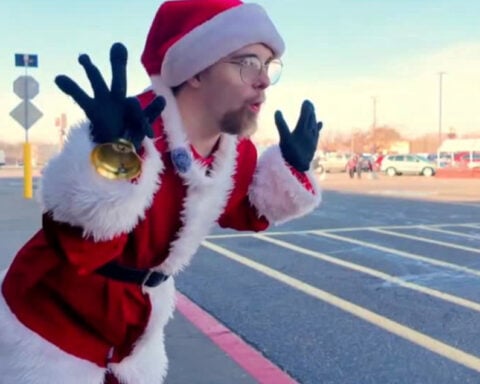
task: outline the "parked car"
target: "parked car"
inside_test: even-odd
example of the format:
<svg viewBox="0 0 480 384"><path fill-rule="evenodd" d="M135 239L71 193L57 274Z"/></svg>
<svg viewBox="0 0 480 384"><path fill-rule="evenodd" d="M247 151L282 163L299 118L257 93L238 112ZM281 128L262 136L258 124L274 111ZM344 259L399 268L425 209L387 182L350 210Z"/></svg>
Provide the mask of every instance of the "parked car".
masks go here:
<svg viewBox="0 0 480 384"><path fill-rule="evenodd" d="M440 156L436 153L431 153L433 154L429 154L426 156L427 160L434 162L437 166L437 170L439 168L444 168L450 165L452 161L452 155L451 155L447 153L441 153Z"/></svg>
<svg viewBox="0 0 480 384"><path fill-rule="evenodd" d="M313 167L314 171L318 173L331 172L345 172L348 161L350 157L350 154L340 153L335 152L331 152L318 156L314 158L313 163Z"/></svg>
<svg viewBox="0 0 480 384"><path fill-rule="evenodd" d="M468 152L459 152L454 155L454 164L461 167L466 167L471 169L476 168L480 168L480 154L479 152L475 152L471 154Z"/></svg>
<svg viewBox="0 0 480 384"><path fill-rule="evenodd" d="M372 156L363 155L359 157L360 168L361 172L372 172L374 169L374 160Z"/></svg>
<svg viewBox="0 0 480 384"><path fill-rule="evenodd" d="M384 157L381 164L381 171L386 173L389 176L393 176L403 174L412 174L421 175L429 177L434 175L436 172L436 164L420 156L409 154L404 155L389 155Z"/></svg>

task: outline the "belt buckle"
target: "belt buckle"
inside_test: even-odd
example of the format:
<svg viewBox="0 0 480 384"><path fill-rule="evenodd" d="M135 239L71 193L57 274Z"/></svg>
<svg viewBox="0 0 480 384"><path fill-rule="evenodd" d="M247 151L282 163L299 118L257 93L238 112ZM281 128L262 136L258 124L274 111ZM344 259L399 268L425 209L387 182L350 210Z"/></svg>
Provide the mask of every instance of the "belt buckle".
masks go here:
<svg viewBox="0 0 480 384"><path fill-rule="evenodd" d="M155 271L153 269L149 269L144 278L141 284L143 286L148 286L146 285L148 281L152 275Z"/></svg>

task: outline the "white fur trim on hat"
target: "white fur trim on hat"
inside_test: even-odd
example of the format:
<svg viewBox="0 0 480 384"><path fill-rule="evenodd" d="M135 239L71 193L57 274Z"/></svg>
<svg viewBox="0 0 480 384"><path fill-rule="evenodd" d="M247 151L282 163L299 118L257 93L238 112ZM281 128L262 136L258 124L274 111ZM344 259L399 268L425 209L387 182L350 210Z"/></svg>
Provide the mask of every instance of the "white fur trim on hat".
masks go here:
<svg viewBox="0 0 480 384"><path fill-rule="evenodd" d="M283 40L265 11L260 5L250 3L234 7L217 15L189 32L168 49L161 67L161 76L165 85L172 87L180 84L199 73L233 52L251 44L262 43L272 49L276 57L280 57L286 49Z"/></svg>

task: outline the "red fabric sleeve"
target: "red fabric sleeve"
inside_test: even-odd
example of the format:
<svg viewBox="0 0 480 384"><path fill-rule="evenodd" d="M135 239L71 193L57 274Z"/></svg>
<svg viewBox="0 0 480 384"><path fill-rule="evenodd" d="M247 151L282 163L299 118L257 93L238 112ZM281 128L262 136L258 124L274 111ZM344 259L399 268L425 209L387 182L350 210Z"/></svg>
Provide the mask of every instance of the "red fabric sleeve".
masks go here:
<svg viewBox="0 0 480 384"><path fill-rule="evenodd" d="M229 228L246 231L254 231L256 232L265 230L268 228L269 224L268 220L263 216L259 216L258 212L255 207L252 206L249 200L246 197L233 207L230 207L220 218L218 222L221 227L225 228Z"/></svg>
<svg viewBox="0 0 480 384"><path fill-rule="evenodd" d="M76 268L79 274L89 274L101 266L110 261L119 257L123 251L127 240L127 234L120 235L109 241L95 241L90 237L84 237L82 228L72 226L66 223L61 223L53 220L49 214L43 214L43 229L48 242L60 252L70 264Z"/></svg>
<svg viewBox="0 0 480 384"><path fill-rule="evenodd" d="M248 140L243 140L238 144L237 151L238 149L237 167L234 179L234 187L224 211L218 222L221 227L239 230L261 231L267 229L269 225L268 221L264 216L260 216L257 210L251 203L248 197L248 191L253 178L257 162L257 156L256 149L252 142Z"/></svg>

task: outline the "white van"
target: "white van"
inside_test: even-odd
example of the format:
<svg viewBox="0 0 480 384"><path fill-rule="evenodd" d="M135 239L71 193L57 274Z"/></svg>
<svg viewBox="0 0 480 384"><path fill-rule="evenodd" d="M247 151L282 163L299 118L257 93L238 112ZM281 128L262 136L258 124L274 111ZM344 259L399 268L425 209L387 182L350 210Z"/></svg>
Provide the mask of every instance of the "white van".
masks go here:
<svg viewBox="0 0 480 384"><path fill-rule="evenodd" d="M380 170L389 176L393 176L403 174L412 174L421 175L429 177L434 175L436 172L436 164L423 157L411 154L407 154L403 155L389 155L384 157L382 161Z"/></svg>
<svg viewBox="0 0 480 384"><path fill-rule="evenodd" d="M336 172L345 172L348 161L351 155L349 154L334 152L328 152L324 154L316 157L313 161L313 167L314 171L321 174L322 173L327 172L331 173Z"/></svg>

